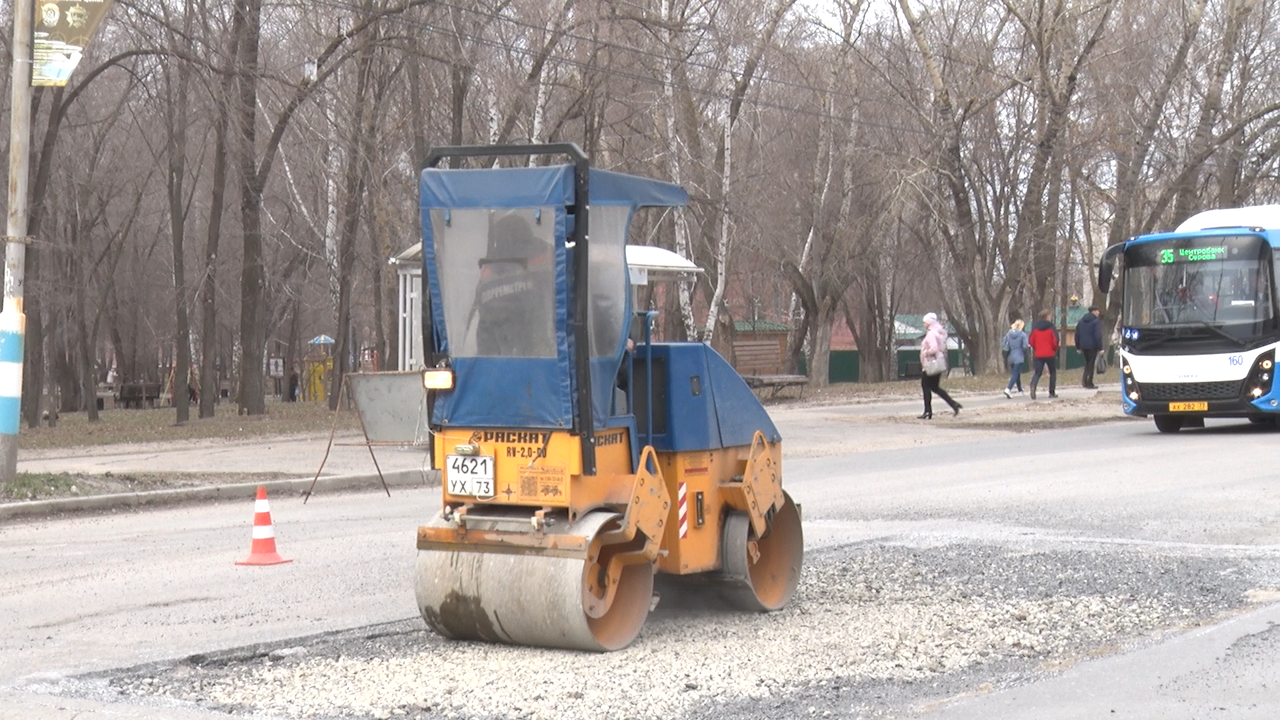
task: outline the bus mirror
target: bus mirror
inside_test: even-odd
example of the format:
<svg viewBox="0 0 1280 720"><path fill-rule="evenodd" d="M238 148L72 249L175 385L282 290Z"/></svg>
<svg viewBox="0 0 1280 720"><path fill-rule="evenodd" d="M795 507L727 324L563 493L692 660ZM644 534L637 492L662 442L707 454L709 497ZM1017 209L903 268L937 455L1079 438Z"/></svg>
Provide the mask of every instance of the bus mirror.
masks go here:
<svg viewBox="0 0 1280 720"><path fill-rule="evenodd" d="M1098 280L1098 286L1101 292L1105 294L1109 292L1114 271L1115 261L1116 256L1122 253L1126 243L1118 243L1106 248L1099 263Z"/></svg>

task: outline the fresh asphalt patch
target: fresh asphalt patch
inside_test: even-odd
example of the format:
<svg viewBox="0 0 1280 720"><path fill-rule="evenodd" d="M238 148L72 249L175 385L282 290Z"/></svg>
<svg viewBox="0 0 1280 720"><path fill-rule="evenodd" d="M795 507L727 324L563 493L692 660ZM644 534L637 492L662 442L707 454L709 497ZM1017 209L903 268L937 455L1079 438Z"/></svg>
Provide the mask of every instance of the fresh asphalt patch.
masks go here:
<svg viewBox="0 0 1280 720"><path fill-rule="evenodd" d="M785 610L767 615L690 608L688 603L660 603L636 642L620 652L599 654L449 641L432 634L408 607L405 621L68 679L39 687L45 692L194 708L240 716L351 720L357 718L683 718L696 719L829 717L872 718L910 716L950 699L1028 683L1060 672L1080 662L1145 645L1230 616L1280 588L1280 559L1267 550L1216 552L1208 549L1012 540L1006 543L955 542L923 546L878 542L828 548L809 553L796 597Z"/></svg>

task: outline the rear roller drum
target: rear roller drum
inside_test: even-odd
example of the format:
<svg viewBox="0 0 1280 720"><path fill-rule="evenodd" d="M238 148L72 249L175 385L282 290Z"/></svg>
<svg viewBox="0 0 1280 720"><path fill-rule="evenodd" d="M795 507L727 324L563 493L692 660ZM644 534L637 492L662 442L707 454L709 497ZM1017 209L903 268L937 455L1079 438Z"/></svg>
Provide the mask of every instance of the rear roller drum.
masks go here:
<svg viewBox="0 0 1280 720"><path fill-rule="evenodd" d="M653 590L653 564L644 563L624 566L611 604L589 616L585 610L589 588L601 586L603 565L611 548L604 547L599 561L545 554L486 552L485 548L419 551L415 582L417 601L426 623L438 633L449 638L595 651L609 651L626 647L637 636L649 612ZM592 512L558 534L592 539L614 527L619 516L614 513Z"/></svg>
<svg viewBox="0 0 1280 720"><path fill-rule="evenodd" d="M731 603L744 610L763 611L779 610L789 602L798 584L804 551L803 535L799 511L788 494L784 493L785 503L772 517L767 531L761 539L753 537L750 520L745 513L732 513L726 518L722 540L722 592Z"/></svg>

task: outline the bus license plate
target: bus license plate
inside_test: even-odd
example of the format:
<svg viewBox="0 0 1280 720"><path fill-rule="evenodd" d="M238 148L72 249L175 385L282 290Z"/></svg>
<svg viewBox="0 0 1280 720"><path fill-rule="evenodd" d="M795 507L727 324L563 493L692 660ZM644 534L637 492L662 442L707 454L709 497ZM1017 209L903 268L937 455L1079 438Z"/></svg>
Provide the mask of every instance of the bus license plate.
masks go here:
<svg viewBox="0 0 1280 720"><path fill-rule="evenodd" d="M446 471L448 491L451 495L490 497L494 495L494 456L446 455Z"/></svg>
<svg viewBox="0 0 1280 720"><path fill-rule="evenodd" d="M1171 402L1168 406L1169 412L1187 412L1208 411L1208 402Z"/></svg>

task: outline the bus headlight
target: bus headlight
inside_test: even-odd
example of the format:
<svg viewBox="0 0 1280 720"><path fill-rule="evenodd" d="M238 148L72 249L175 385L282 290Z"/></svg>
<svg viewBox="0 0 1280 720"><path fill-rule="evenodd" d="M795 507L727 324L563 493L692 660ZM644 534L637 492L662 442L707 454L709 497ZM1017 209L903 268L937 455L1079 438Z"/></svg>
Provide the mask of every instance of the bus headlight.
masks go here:
<svg viewBox="0 0 1280 720"><path fill-rule="evenodd" d="M1121 366L1122 384L1124 395L1130 400L1137 403L1141 398L1141 392L1138 384L1133 376L1131 364L1124 362Z"/></svg>
<svg viewBox="0 0 1280 720"><path fill-rule="evenodd" d="M1270 350L1258 356L1249 374L1246 378L1244 386L1246 396L1248 400L1256 400L1272 392L1273 380L1274 350Z"/></svg>

